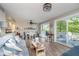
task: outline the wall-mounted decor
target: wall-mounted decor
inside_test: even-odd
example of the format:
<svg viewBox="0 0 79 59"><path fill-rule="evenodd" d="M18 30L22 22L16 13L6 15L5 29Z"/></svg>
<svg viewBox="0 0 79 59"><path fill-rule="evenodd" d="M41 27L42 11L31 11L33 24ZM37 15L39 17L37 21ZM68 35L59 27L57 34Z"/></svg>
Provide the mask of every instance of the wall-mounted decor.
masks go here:
<svg viewBox="0 0 79 59"><path fill-rule="evenodd" d="M8 33L12 33L12 29L6 29L5 32Z"/></svg>

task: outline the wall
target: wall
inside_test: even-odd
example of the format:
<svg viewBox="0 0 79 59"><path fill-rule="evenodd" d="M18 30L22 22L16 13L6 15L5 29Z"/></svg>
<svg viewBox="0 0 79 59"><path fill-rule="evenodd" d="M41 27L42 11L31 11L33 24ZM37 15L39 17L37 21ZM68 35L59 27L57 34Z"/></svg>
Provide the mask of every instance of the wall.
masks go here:
<svg viewBox="0 0 79 59"><path fill-rule="evenodd" d="M11 17L7 15L6 16L7 27L7 31L9 29L13 32L17 31L16 30L16 21Z"/></svg>
<svg viewBox="0 0 79 59"><path fill-rule="evenodd" d="M0 21L2 24L3 25L0 24L1 25L0 28L0 36L6 35L5 34L5 29L7 26L5 15L5 14L0 8Z"/></svg>
<svg viewBox="0 0 79 59"><path fill-rule="evenodd" d="M22 33L23 35L23 32L30 33L31 35L35 33L38 29L36 25L31 25L30 26L28 22L22 20L18 20L17 19L16 24L18 28L16 31ZM32 26L34 28L35 26L36 29L35 30L27 29L25 29L29 27Z"/></svg>
<svg viewBox="0 0 79 59"><path fill-rule="evenodd" d="M0 21L3 21L4 22L3 26L4 25L3 27L6 27L6 21L5 14L1 9L0 12Z"/></svg>
<svg viewBox="0 0 79 59"><path fill-rule="evenodd" d="M7 28L12 29L12 32L14 32L16 28L15 29L15 25L16 25L14 20L9 16L8 17L4 11L1 10L3 9L0 9L0 21L2 24L2 26L0 26L0 36L2 36L6 34L6 29L9 29ZM1 24L0 23L0 25L1 25Z"/></svg>
<svg viewBox="0 0 79 59"><path fill-rule="evenodd" d="M54 20L51 20L50 23L50 31L53 35L54 33Z"/></svg>
<svg viewBox="0 0 79 59"><path fill-rule="evenodd" d="M0 10L0 21L5 21L5 13L4 12Z"/></svg>

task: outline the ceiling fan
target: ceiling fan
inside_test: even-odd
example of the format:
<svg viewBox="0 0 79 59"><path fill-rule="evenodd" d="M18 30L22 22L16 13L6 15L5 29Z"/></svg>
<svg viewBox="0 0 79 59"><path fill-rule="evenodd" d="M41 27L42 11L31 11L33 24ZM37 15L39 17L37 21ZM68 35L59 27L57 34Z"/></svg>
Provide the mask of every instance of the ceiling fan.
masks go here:
<svg viewBox="0 0 79 59"><path fill-rule="evenodd" d="M31 20L27 23L29 24L27 28L23 28L26 29L31 30L35 30L37 28L34 28L34 24L36 27L37 23L36 23Z"/></svg>
<svg viewBox="0 0 79 59"><path fill-rule="evenodd" d="M43 6L43 11L46 12L51 10L52 8L52 4L50 3L45 3Z"/></svg>
<svg viewBox="0 0 79 59"><path fill-rule="evenodd" d="M30 25L36 24L38 23L36 23L31 20L29 22Z"/></svg>

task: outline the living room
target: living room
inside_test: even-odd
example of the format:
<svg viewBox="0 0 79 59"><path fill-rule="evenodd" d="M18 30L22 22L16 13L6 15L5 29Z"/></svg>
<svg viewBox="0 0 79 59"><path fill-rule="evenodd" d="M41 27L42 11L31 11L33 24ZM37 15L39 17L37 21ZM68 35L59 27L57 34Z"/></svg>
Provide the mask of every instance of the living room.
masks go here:
<svg viewBox="0 0 79 59"><path fill-rule="evenodd" d="M0 48L0 55L3 56L70 56L74 55L72 56L77 56L79 55L78 51L79 41L79 30L78 32L79 28L79 4L77 3L0 3L0 37L1 41L0 46L1 50Z"/></svg>

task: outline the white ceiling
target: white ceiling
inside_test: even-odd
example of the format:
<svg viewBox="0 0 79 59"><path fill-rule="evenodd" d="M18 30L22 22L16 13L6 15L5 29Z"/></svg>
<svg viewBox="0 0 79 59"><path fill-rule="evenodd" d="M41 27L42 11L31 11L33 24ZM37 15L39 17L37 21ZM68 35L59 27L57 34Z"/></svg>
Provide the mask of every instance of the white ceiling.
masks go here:
<svg viewBox="0 0 79 59"><path fill-rule="evenodd" d="M22 21L26 22L28 20L33 20L33 21L38 23L48 20L52 18L52 19L57 17L58 16L63 15L63 14L68 12L79 8L79 4L75 3L52 3L52 10L49 12L44 12L43 9L43 3L1 3L1 6L4 8L5 12L12 16L16 21L18 21L22 22Z"/></svg>

